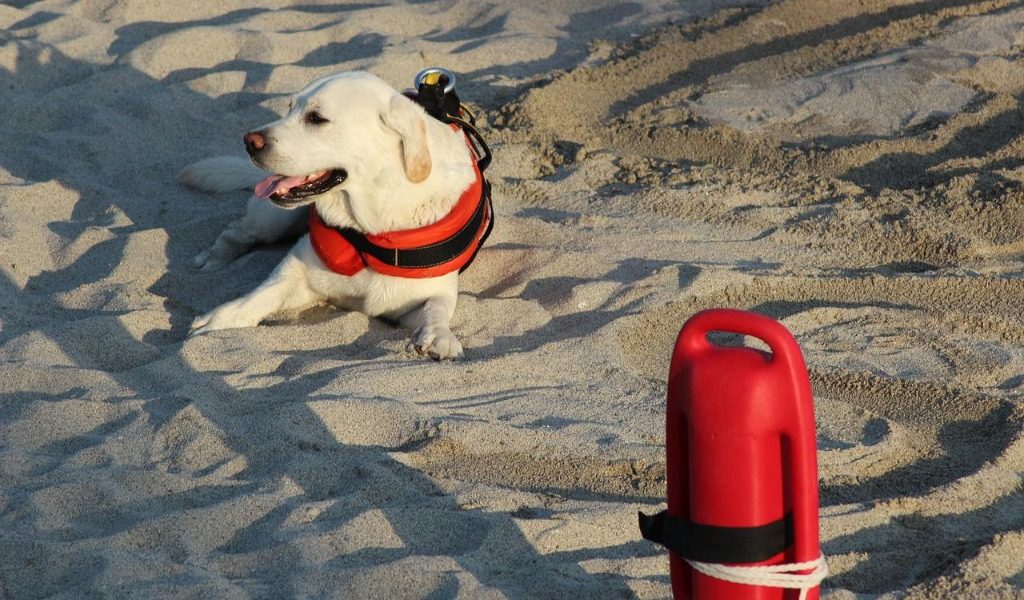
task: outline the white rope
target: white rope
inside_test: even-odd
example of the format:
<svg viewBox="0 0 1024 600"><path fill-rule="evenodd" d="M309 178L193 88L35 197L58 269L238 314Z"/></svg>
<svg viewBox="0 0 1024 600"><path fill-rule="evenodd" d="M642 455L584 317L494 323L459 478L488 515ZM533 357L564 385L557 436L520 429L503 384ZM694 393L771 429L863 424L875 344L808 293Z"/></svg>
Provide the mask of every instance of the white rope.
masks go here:
<svg viewBox="0 0 1024 600"><path fill-rule="evenodd" d="M701 573L719 579L740 584L801 590L799 598L805 600L809 590L817 586L828 574L828 567L823 554L816 559L808 562L774 565L744 566L731 566L687 560L691 567ZM803 574L795 572L813 569L810 573Z"/></svg>

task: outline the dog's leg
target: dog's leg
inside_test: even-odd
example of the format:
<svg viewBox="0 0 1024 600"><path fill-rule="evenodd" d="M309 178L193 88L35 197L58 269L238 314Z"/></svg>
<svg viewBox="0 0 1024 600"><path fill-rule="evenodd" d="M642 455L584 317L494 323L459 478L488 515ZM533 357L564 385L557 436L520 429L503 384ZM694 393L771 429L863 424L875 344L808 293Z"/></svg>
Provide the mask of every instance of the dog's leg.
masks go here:
<svg viewBox="0 0 1024 600"><path fill-rule="evenodd" d="M306 267L300 259L290 253L261 285L245 296L224 304L194 321L191 328L193 334L231 328L248 327L256 326L267 317L278 311L305 308L325 299L323 296L310 288L306 275Z"/></svg>
<svg viewBox="0 0 1024 600"><path fill-rule="evenodd" d="M436 360L460 358L463 354L462 345L451 331L449 327L449 321L455 310L455 299L445 296L435 296L428 299L418 308L411 311L400 318L401 324L413 329L411 345L416 351L422 354L428 354Z"/></svg>
<svg viewBox="0 0 1024 600"><path fill-rule="evenodd" d="M252 197L249 201L245 215L227 226L221 233L212 246L195 257L194 262L195 266L203 270L214 270L224 267L257 243L273 243L289 234L297 235L301 232L309 213L306 209L291 210L280 208L267 201Z"/></svg>

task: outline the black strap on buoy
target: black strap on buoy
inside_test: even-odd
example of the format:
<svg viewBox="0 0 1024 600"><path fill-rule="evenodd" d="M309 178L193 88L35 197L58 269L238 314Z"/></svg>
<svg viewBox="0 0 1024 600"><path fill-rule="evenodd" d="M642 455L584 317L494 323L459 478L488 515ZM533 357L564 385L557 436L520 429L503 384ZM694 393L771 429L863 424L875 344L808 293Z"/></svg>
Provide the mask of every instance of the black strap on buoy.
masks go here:
<svg viewBox="0 0 1024 600"><path fill-rule="evenodd" d="M711 563L750 563L763 561L783 551L793 543L793 521L791 513L787 513L784 518L761 526L753 527L726 527L700 524L675 517L666 510L654 515L638 514L640 531L644 538L663 546L672 552L689 560Z"/></svg>

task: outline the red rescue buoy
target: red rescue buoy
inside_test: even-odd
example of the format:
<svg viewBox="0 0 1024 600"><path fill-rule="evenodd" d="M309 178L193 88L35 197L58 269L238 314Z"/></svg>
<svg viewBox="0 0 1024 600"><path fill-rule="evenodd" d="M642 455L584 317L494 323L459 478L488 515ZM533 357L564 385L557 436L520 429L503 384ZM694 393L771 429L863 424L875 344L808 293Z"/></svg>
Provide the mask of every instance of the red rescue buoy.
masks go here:
<svg viewBox="0 0 1024 600"><path fill-rule="evenodd" d="M826 572L819 545L817 463L813 399L803 358L795 339L781 324L764 316L739 310L717 309L697 313L681 329L672 359L668 381L666 431L668 511L654 517L640 516L643 535L670 548L672 590L676 600L776 600L817 599L819 582ZM746 567L787 564L799 569L786 576L801 580L803 590L729 581L693 567L738 565L745 574L765 571ZM718 346L707 339L711 331L731 332L760 338L770 349L770 353L751 348ZM798 579L813 571L813 581Z"/></svg>

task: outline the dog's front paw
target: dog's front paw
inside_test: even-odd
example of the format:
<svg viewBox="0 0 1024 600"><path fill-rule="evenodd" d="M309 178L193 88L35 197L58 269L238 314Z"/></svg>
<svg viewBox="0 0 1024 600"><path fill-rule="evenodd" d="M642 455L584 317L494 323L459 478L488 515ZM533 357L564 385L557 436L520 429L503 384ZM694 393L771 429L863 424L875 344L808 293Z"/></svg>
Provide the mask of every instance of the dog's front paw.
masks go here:
<svg viewBox="0 0 1024 600"><path fill-rule="evenodd" d="M234 301L225 304L194 320L191 326L190 335L194 335L225 329L257 326L259 320L253 318L242 309L240 301Z"/></svg>
<svg viewBox="0 0 1024 600"><path fill-rule="evenodd" d="M235 257L227 257L220 253L214 253L212 248L200 253L194 257L193 262L194 267L202 271L214 271L222 269L230 263Z"/></svg>
<svg viewBox="0 0 1024 600"><path fill-rule="evenodd" d="M464 356L462 345L448 327L424 326L417 329L413 332L410 346L419 353L428 355L436 360L453 359L460 358Z"/></svg>

